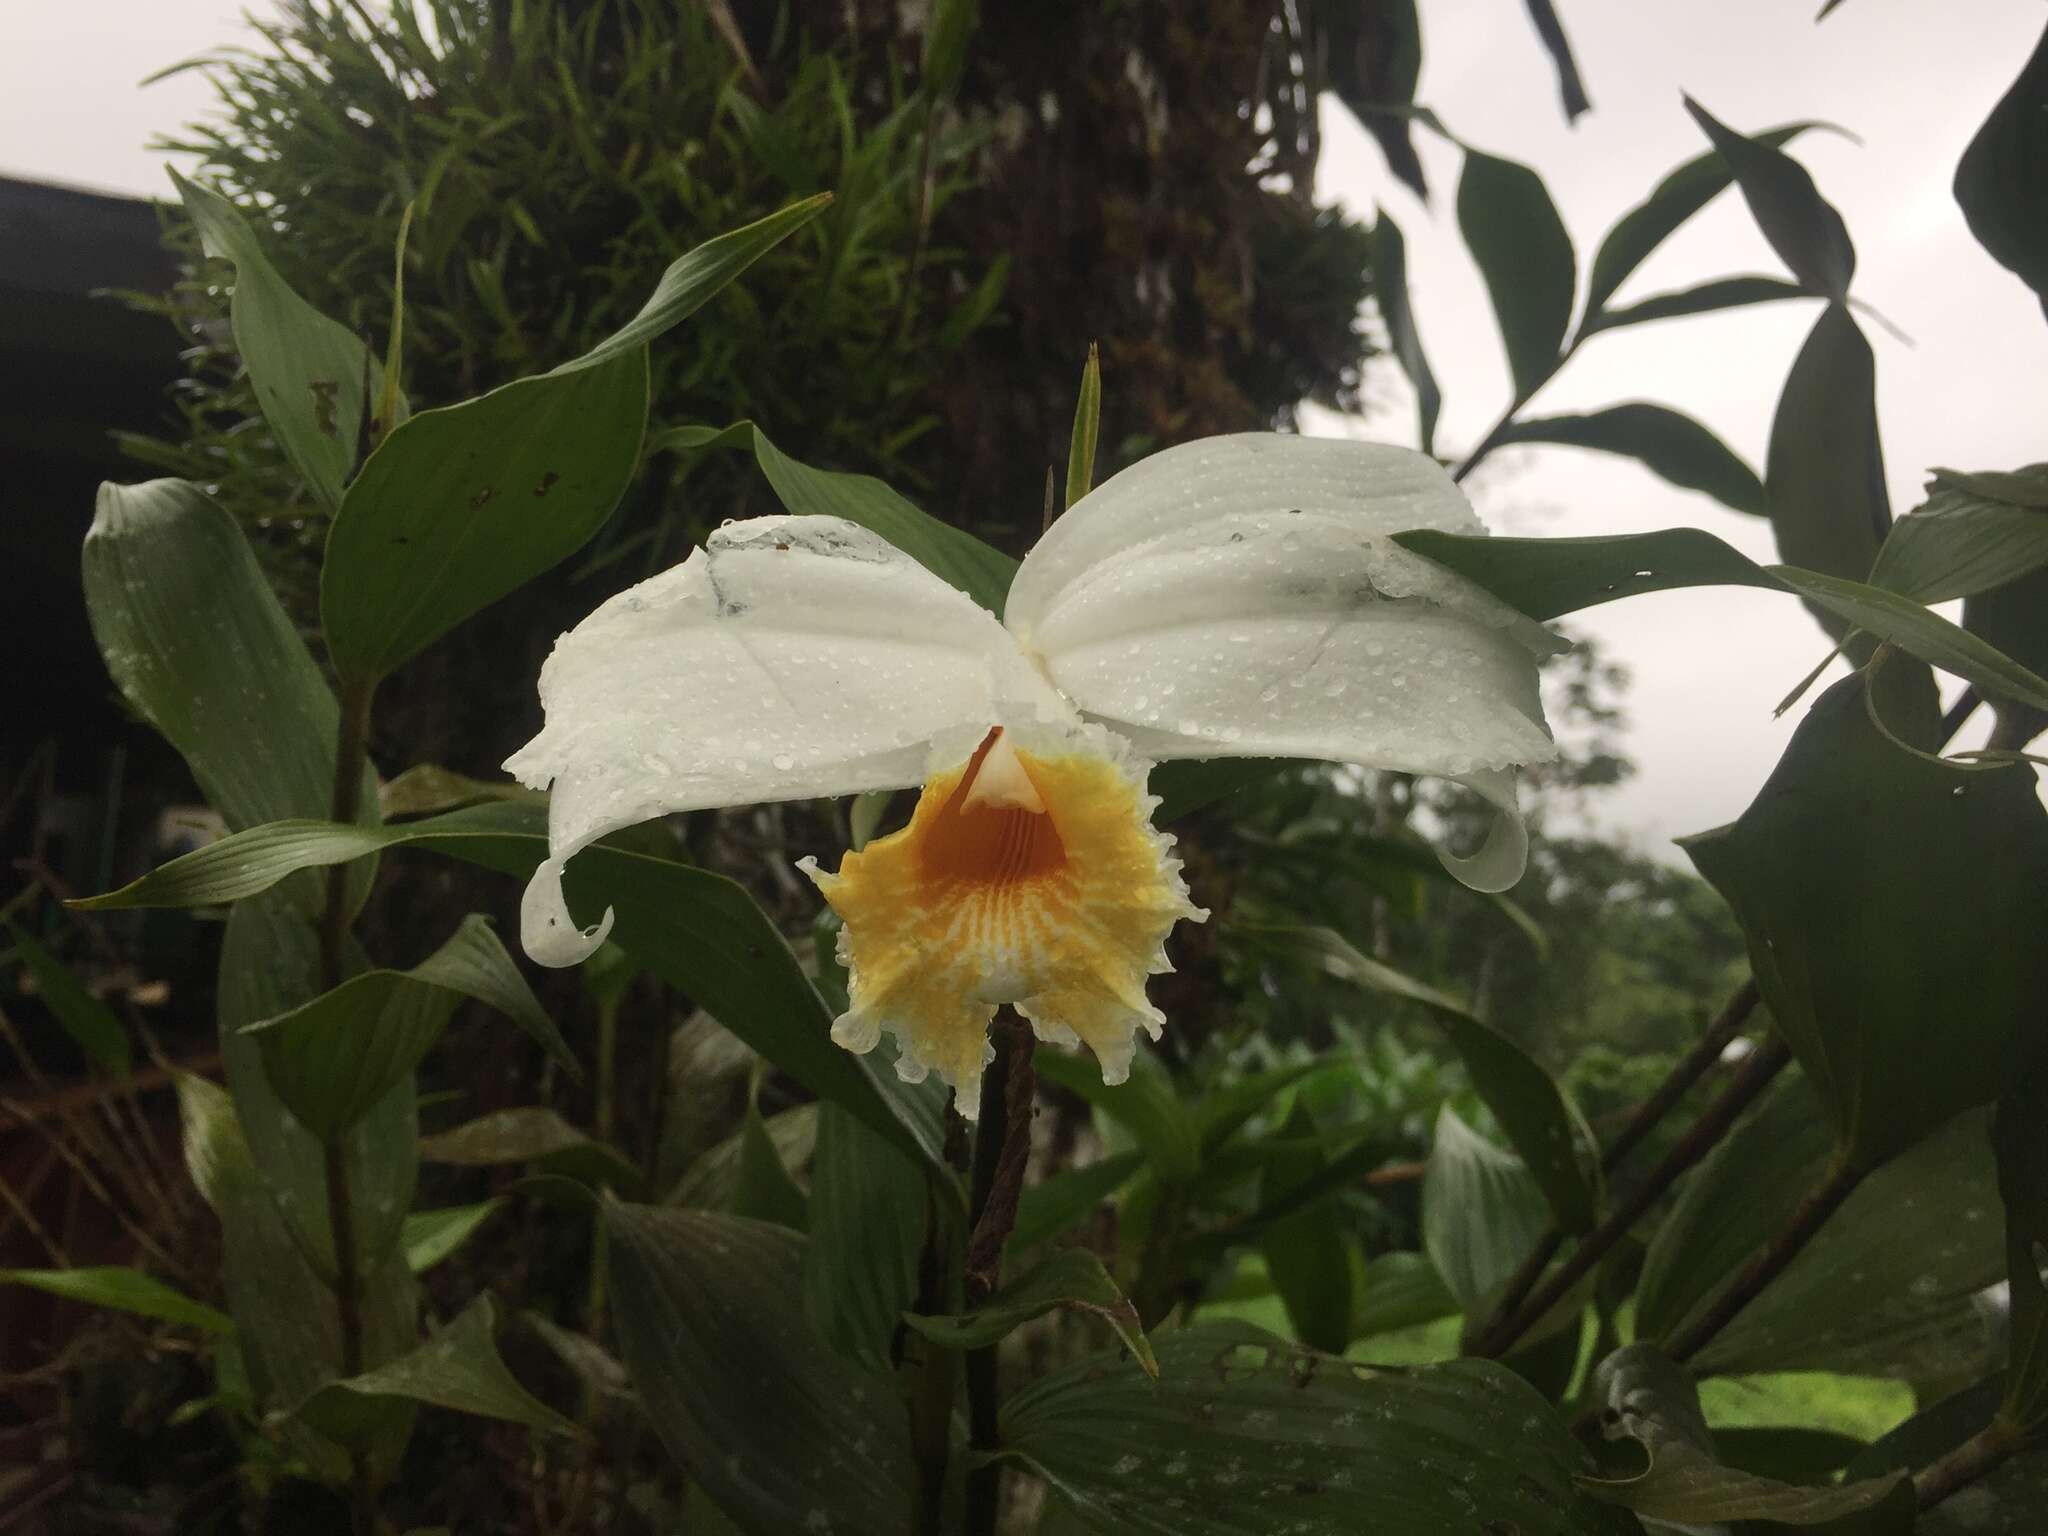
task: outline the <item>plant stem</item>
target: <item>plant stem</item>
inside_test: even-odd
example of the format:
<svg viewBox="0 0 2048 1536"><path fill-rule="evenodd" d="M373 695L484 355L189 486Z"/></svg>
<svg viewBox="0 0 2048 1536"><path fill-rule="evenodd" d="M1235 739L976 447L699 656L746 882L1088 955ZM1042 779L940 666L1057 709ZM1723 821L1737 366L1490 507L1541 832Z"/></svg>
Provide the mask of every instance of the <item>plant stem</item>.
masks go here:
<svg viewBox="0 0 2048 1536"><path fill-rule="evenodd" d="M361 1280L344 1132L323 1143L325 1185L336 1276L335 1288L343 1378L360 1374L364 1367ZM341 691L331 818L336 823L353 824L359 810L374 683L344 682ZM330 867L319 931L321 992L333 991L345 978L345 948L350 919L348 883L349 863ZM367 1451L356 1446L349 1449L354 1536L373 1536L377 1521L375 1493Z"/></svg>
<svg viewBox="0 0 2048 1536"><path fill-rule="evenodd" d="M2029 1444L2029 1437L2015 1429L2001 1414L1969 1439L1915 1474L1913 1480L1918 1508L1924 1512L1966 1486L1981 1479Z"/></svg>
<svg viewBox="0 0 2048 1536"><path fill-rule="evenodd" d="M1731 997L1695 1045L1671 1070L1648 1099L1638 1106L1628 1122L1601 1155L1601 1171L1609 1174L1664 1118L1677 1103L1720 1058L1746 1022L1759 999L1754 978L1749 978ZM1476 1352L1493 1357L1508 1347L1528 1323L1510 1334L1510 1325L1518 1320L1526 1300L1563 1243L1564 1231L1554 1226L1547 1231L1512 1278L1480 1334Z"/></svg>
<svg viewBox="0 0 2048 1536"><path fill-rule="evenodd" d="M904 1352L903 1365L907 1378L913 1450L919 1467L920 1492L918 1533L922 1536L942 1536L955 1378L954 1354L908 1330L898 1329ZM952 1310L949 1255L952 1216L928 1189L926 1239L919 1262L918 1312L927 1315Z"/></svg>
<svg viewBox="0 0 2048 1536"><path fill-rule="evenodd" d="M991 1027L996 1054L983 1074L970 1184L969 1234L965 1264L966 1297L970 1307L984 1301L999 1285L1003 1245L1014 1227L1029 1147L1035 1090L1032 1056L1035 1040L1028 1023L1005 1008ZM970 1444L978 1451L991 1452L998 1447L999 1390L996 1345L965 1352ZM994 1536L1000 1500L1001 1464L989 1461L969 1469L965 1482L965 1536Z"/></svg>
<svg viewBox="0 0 2048 1536"><path fill-rule="evenodd" d="M1838 1159L1819 1183L1805 1197L1766 1247L1720 1292L1706 1312L1687 1325L1667 1344L1666 1351L1675 1362L1684 1363L1696 1354L1724 1328L1791 1263L1865 1177L1863 1168Z"/></svg>
<svg viewBox="0 0 2048 1536"><path fill-rule="evenodd" d="M1740 1115L1789 1061L1791 1052L1774 1033L1745 1061L1729 1084L1636 1190L1581 1241L1564 1264L1510 1315L1485 1330L1471 1352L1497 1358L1505 1353L1588 1273L1671 1185L1715 1147Z"/></svg>

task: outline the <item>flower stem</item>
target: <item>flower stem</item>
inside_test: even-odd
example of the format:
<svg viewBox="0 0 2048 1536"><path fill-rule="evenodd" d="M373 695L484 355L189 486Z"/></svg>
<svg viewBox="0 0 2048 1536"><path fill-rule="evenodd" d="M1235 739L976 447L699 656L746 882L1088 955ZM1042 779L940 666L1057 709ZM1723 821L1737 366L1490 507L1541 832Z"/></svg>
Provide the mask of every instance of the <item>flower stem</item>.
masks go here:
<svg viewBox="0 0 2048 1536"><path fill-rule="evenodd" d="M2029 1444L2029 1437L2015 1429L2001 1414L1970 1438L1914 1475L1913 1481L1918 1508L1924 1512L1966 1486L1981 1479Z"/></svg>

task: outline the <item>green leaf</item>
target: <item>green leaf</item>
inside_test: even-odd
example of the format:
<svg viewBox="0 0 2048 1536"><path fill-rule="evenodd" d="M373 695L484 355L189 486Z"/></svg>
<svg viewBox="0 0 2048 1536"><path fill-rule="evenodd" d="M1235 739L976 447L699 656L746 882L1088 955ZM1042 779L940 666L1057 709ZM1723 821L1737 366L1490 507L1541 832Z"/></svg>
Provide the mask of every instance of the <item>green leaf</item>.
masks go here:
<svg viewBox="0 0 2048 1536"><path fill-rule="evenodd" d="M1091 343L1080 386L1073 426L1065 489L1065 507L1070 508L1093 487L1100 426L1101 380L1098 347Z"/></svg>
<svg viewBox="0 0 2048 1536"><path fill-rule="evenodd" d="M1130 1132L1149 1158L1163 1183L1182 1183L1193 1177L1201 1159L1193 1118L1178 1097L1168 1071L1151 1052L1141 1047L1133 1057L1129 1076L1123 1084L1106 1084L1093 1057L1053 1049L1037 1052L1033 1062L1039 1077L1079 1096Z"/></svg>
<svg viewBox="0 0 2048 1536"><path fill-rule="evenodd" d="M1877 555L1871 574L1871 583L1926 604L1980 594L2028 574L2048 563L2048 484L2035 493L2040 500L2019 503L1982 493L1969 477L1937 470L1926 501L1893 525ZM2035 466L1999 480L2048 479L2048 466Z"/></svg>
<svg viewBox="0 0 2048 1536"><path fill-rule="evenodd" d="M227 1092L213 1084L182 1073L177 1080L186 1164L196 1186L221 1221L222 1274L237 1341L256 1402L266 1409L285 1409L305 1399L339 1372L341 1345L333 1290L310 1266L258 1172ZM393 1256L364 1278L364 1358L378 1365L413 1348L417 1339L417 1288L402 1262ZM348 1478L348 1460L334 1443L293 1424L292 1443L321 1476L337 1483ZM410 1426L407 1417L386 1417L371 1449L373 1467L386 1476L397 1465Z"/></svg>
<svg viewBox="0 0 2048 1536"><path fill-rule="evenodd" d="M570 1178L594 1188L609 1185L636 1191L641 1183L641 1171L624 1152L567 1123L555 1110L539 1106L524 1106L492 1112L449 1130L419 1139L419 1153L425 1161L469 1167L532 1164L537 1172Z"/></svg>
<svg viewBox="0 0 2048 1536"><path fill-rule="evenodd" d="M388 1091L406 1079L436 1041L457 1006L467 997L507 1011L531 1033L555 1034L486 917L472 913L441 948L410 971L370 970L348 979L338 987L281 1015L247 1026L259 1042L270 1083L293 1115L318 1137L329 1138L357 1124Z"/></svg>
<svg viewBox="0 0 2048 1536"><path fill-rule="evenodd" d="M1335 6L1316 13L1328 41L1322 52L1330 88L1378 142L1391 172L1421 200L1429 200L1425 175L1412 141L1413 105L1421 67L1421 42L1416 0L1390 0L1368 7Z"/></svg>
<svg viewBox="0 0 2048 1536"><path fill-rule="evenodd" d="M2006 1218L2007 1276L2010 1288L2010 1365L2000 1416L2021 1433L2032 1436L2048 1428L2048 1286L2041 1271L2048 1260L2048 1061L2040 1061L2000 1100L1992 1132L1998 1167L1998 1187Z"/></svg>
<svg viewBox="0 0 2048 1536"><path fill-rule="evenodd" d="M1688 96L1684 105L1731 170L1761 231L1785 264L1808 290L1845 303L1855 264L1854 248L1840 214L1821 197L1809 173L1774 144L1745 136L1726 127Z"/></svg>
<svg viewBox="0 0 2048 1536"><path fill-rule="evenodd" d="M545 795L514 783L474 779L433 764L419 764L405 770L379 787L379 802L383 817L389 819L435 814L486 801L510 800L544 804Z"/></svg>
<svg viewBox="0 0 2048 1536"><path fill-rule="evenodd" d="M1521 1159L1492 1145L1469 1128L1447 1102L1439 1111L1422 1187L1422 1235L1424 1251L1443 1283L1469 1317L1481 1316L1507 1279L1515 1272L1549 1227L1549 1214L1538 1186Z"/></svg>
<svg viewBox="0 0 2048 1536"><path fill-rule="evenodd" d="M1708 281L1686 289L1654 295L1618 309L1601 309L1589 315L1582 324L1580 334L1582 339L1606 330L1781 300L1811 297L1803 287L1785 280L1766 276L1739 276Z"/></svg>
<svg viewBox="0 0 2048 1536"><path fill-rule="evenodd" d="M1084 1249L1069 1248L1050 1255L1020 1277L1007 1282L979 1306L964 1314L928 1317L906 1312L902 1321L922 1336L948 1349L963 1351L994 1346L1023 1324L1060 1308L1096 1315L1108 1323L1148 1376L1158 1377L1158 1365L1135 1308L1124 1296L1096 1257Z"/></svg>
<svg viewBox="0 0 2048 1536"><path fill-rule="evenodd" d="M1767 502L1780 555L1787 563L1830 576L1863 582L1868 576L1891 523L1875 406L1874 360L1867 341L1846 309L1832 305L1823 311L1789 372L1774 415L1766 463ZM1808 604L1837 641L1844 636L1839 613Z"/></svg>
<svg viewBox="0 0 2048 1536"><path fill-rule="evenodd" d="M236 344L271 432L299 475L328 512L337 509L355 462L366 410L365 388L381 384L381 373L361 339L296 295L263 253L261 244L240 211L221 195L185 179L173 168L170 174L207 255L232 262L236 271L230 314Z"/></svg>
<svg viewBox="0 0 2048 1536"><path fill-rule="evenodd" d="M823 1098L844 1104L933 1170L945 1170L938 1116L930 1102L829 1041L830 1015L784 938L741 886L719 875L602 843L581 853L566 873L571 908L597 913L612 905L617 915L612 939L654 974L698 1002L754 1049ZM296 870L361 857L366 847L416 847L456 857L524 879L548 855L544 807L505 801L366 832L329 823L303 822L223 839L98 902L102 906L181 904L186 892L203 888L212 900L240 900L268 888Z"/></svg>
<svg viewBox="0 0 2048 1536"><path fill-rule="evenodd" d="M2017 274L2048 305L2048 33L2044 33L2011 88L1995 107L1960 159L1954 179L1954 195L1974 236L1997 261Z"/></svg>
<svg viewBox="0 0 2048 1536"><path fill-rule="evenodd" d="M804 1238L783 1228L715 1213L610 1203L603 1214L612 1242L612 1298L618 1349L665 1444L727 1517L750 1536L787 1536L823 1522L835 1530L893 1532L911 1529L911 1502L917 1481L905 1418L890 1380L854 1366L811 1330L806 1318L799 1272Z"/></svg>
<svg viewBox="0 0 2048 1536"><path fill-rule="evenodd" d="M661 1204L711 1209L748 1216L755 1213L736 1209L753 1196L742 1197L743 1177L760 1178L760 1170L743 1167L749 1157L760 1160L769 1149L785 1169L802 1166L814 1158L819 1104L809 1103L794 1105L760 1121L766 1147L748 1148L751 1138L745 1126L706 1149L685 1167L672 1187L661 1195ZM794 1204L796 1212L803 1208L800 1194Z"/></svg>
<svg viewBox="0 0 2048 1536"><path fill-rule="evenodd" d="M1526 399L1556 370L1572 311L1576 265L1570 238L1539 175L1525 165L1474 152L1468 153L1456 197L1460 230L1486 283L1507 354L1517 401Z"/></svg>
<svg viewBox="0 0 2048 1536"><path fill-rule="evenodd" d="M1145 1155L1134 1150L1109 1155L1079 1168L1066 1170L1027 1188L1020 1199L1018 1217L1007 1244L1012 1251L1021 1251L1065 1232L1099 1208L1136 1175L1145 1164Z"/></svg>
<svg viewBox="0 0 2048 1536"><path fill-rule="evenodd" d="M827 1103L818 1110L802 1277L806 1315L817 1334L856 1362L877 1370L889 1369L892 1340L901 1316L916 1294L918 1261L926 1236L928 1198L922 1171L898 1149L839 1106Z"/></svg>
<svg viewBox="0 0 2048 1536"><path fill-rule="evenodd" d="M326 815L332 800L339 707L298 632L271 591L240 528L230 515L190 482L160 480L134 486L102 485L83 551L84 591L93 633L114 682L130 706L179 751L203 794L235 831L285 818ZM291 899L309 913L318 911L325 896L315 877L292 882ZM375 776L366 766L360 820L376 821ZM365 864L354 889L358 902L374 870Z"/></svg>
<svg viewBox="0 0 2048 1536"><path fill-rule="evenodd" d="M1368 1259L1351 1326L1351 1338L1361 1339L1410 1328L1459 1314L1461 1307L1427 1257L1416 1252L1392 1251Z"/></svg>
<svg viewBox="0 0 2048 1536"><path fill-rule="evenodd" d="M1399 226L1382 210L1376 210L1372 248L1374 290L1394 355L1416 391L1418 410L1418 446L1424 454L1434 454L1434 435L1441 410L1442 396L1423 349L1407 283L1405 241Z"/></svg>
<svg viewBox="0 0 2048 1536"><path fill-rule="evenodd" d="M416 1275L439 1264L465 1243L504 1203L502 1199L494 1198L470 1205L410 1213L404 1219L401 1242L408 1268Z"/></svg>
<svg viewBox="0 0 2048 1536"><path fill-rule="evenodd" d="M1965 773L1901 749L1872 723L1875 713L1908 742L1935 712L1931 684L1922 668L1887 665L1875 683L1861 672L1832 686L1814 703L1757 799L1734 824L1680 841L1696 865L1730 903L1742 925L1762 998L1825 1105L1841 1153L1861 1169L1872 1169L1966 1108L1994 1100L2015 1077L2033 1046L2038 999L2048 994L2048 946L2039 944L2036 900L2048 883L2048 814L2037 799L2031 772L2011 768ZM1938 1038L1928 1033L1928 1019L1945 1020Z"/></svg>
<svg viewBox="0 0 2048 1536"><path fill-rule="evenodd" d="M1011 1398L1001 1414L1001 1453L1042 1476L1090 1529L1120 1536L1273 1536L1302 1529L1392 1533L1514 1531L1517 1536L1608 1536L1632 1529L1627 1517L1589 1500L1572 1485L1580 1454L1561 1422L1535 1392L1498 1365L1470 1360L1409 1371L1379 1371L1296 1347L1245 1324L1192 1326L1160 1337L1157 1384L1135 1366L1093 1356L1039 1380Z"/></svg>
<svg viewBox="0 0 2048 1536"><path fill-rule="evenodd" d="M1623 1479L1579 1478L1580 1486L1598 1497L1625 1506L1646 1519L1694 1524L1730 1520L1766 1520L1793 1527L1818 1525L1875 1508L1894 1495L1898 1474L1834 1486L1808 1486L1774 1480L1722 1465L1716 1460L1695 1387L1685 1372L1648 1345L1631 1345L1610 1355L1594 1372L1593 1393L1611 1412L1610 1436L1635 1439L1649 1455L1649 1466L1641 1474Z"/></svg>
<svg viewBox="0 0 2048 1536"><path fill-rule="evenodd" d="M979 22L979 0L936 0L927 20L923 56L923 87L932 99L942 99L951 95L964 71L969 42Z"/></svg>
<svg viewBox="0 0 2048 1536"><path fill-rule="evenodd" d="M234 1321L220 1311L192 1299L158 1279L134 1269L121 1267L83 1267L45 1270L0 1268L0 1286L20 1285L84 1304L116 1310L226 1336L235 1332Z"/></svg>
<svg viewBox="0 0 2048 1536"><path fill-rule="evenodd" d="M1719 1459L1728 1467L1785 1482L1826 1483L1868 1445L1865 1440L1839 1430L1801 1426L1738 1426L1714 1428L1713 1437Z"/></svg>
<svg viewBox="0 0 2048 1536"><path fill-rule="evenodd" d="M1587 307L1589 317L1597 317L1622 283L1667 238L1731 183L1729 162L1716 150L1709 150L1679 166L1660 181L1645 200L1626 213L1604 237L1591 266ZM1754 135L1754 142L1776 149L1817 124L1803 121Z"/></svg>
<svg viewBox="0 0 2048 1536"><path fill-rule="evenodd" d="M1568 122L1572 122L1590 108L1570 46L1556 12L1549 0L1525 0L1537 34L1551 56L1557 74L1561 103Z"/></svg>
<svg viewBox="0 0 2048 1536"><path fill-rule="evenodd" d="M1229 930L1274 953L1367 989L1421 1003L1444 1028L1465 1064L1474 1087L1506 1131L1562 1227L1575 1232L1590 1228L1595 1216L1597 1155L1589 1128L1555 1079L1516 1042L1475 1016L1451 996L1364 954L1330 929L1251 925L1233 920Z"/></svg>
<svg viewBox="0 0 2048 1536"><path fill-rule="evenodd" d="M365 681L383 677L463 620L550 568L583 545L611 513L636 470L649 399L647 344L691 314L769 250L821 212L831 195L821 194L700 246L672 262L638 315L584 354L548 373L517 380L478 398L414 415L389 435L348 488L330 530L321 580L322 625L338 670Z"/></svg>
<svg viewBox="0 0 2048 1536"><path fill-rule="evenodd" d="M1161 802L1154 812L1155 824L1167 825L1203 807L1220 801L1246 788L1267 782L1305 764L1303 759L1224 758L1201 760L1177 760L1155 766L1147 787Z"/></svg>
<svg viewBox="0 0 2048 1536"><path fill-rule="evenodd" d="M386 1418L385 1402L393 1400L421 1403L476 1416L506 1421L573 1438L589 1438L579 1426L531 1396L506 1367L495 1346L495 1310L489 1295L478 1296L461 1314L416 1349L374 1369L325 1384L297 1407L296 1416L323 1434L343 1444L357 1444Z"/></svg>
<svg viewBox="0 0 2048 1536"><path fill-rule="evenodd" d="M741 1121L731 1187L724 1204L733 1215L772 1223L803 1232L808 1216L806 1193L796 1184L773 1137L769 1132L756 1104L751 1102Z"/></svg>
<svg viewBox="0 0 2048 1536"><path fill-rule="evenodd" d="M1284 1304L1292 1334L1303 1343L1332 1354L1341 1354L1350 1339L1353 1313L1352 1248L1341 1225L1335 1191L1306 1202L1264 1228L1259 1240L1272 1281ZM1315 1140L1315 1123L1299 1098L1277 1137L1299 1139L1301 1147L1284 1151L1267 1165L1261 1180L1260 1205L1274 1205L1321 1172L1329 1158Z"/></svg>
<svg viewBox="0 0 2048 1536"><path fill-rule="evenodd" d="M6 929L46 1008L97 1068L116 1077L126 1077L133 1061L123 1025L106 1003L92 995L74 973L11 920Z"/></svg>
<svg viewBox="0 0 2048 1536"><path fill-rule="evenodd" d="M1965 1491L1922 1512L1917 1523L1910 1527L1913 1536L2032 1536L2048 1517L2048 1454L2037 1448L2007 1460ZM1848 1476L1864 1477L1928 1466L1985 1428L1999 1406L2005 1387L2003 1375L1993 1375L1928 1407L1875 1442L1849 1465Z"/></svg>
<svg viewBox="0 0 2048 1536"><path fill-rule="evenodd" d="M1765 510L1764 487L1753 471L1709 430L1689 417L1668 408L1644 402L1629 402L1592 413L1515 420L1499 437L1502 444L1536 442L1562 444L1633 457L1671 484L1705 493L1737 511L1761 515Z"/></svg>

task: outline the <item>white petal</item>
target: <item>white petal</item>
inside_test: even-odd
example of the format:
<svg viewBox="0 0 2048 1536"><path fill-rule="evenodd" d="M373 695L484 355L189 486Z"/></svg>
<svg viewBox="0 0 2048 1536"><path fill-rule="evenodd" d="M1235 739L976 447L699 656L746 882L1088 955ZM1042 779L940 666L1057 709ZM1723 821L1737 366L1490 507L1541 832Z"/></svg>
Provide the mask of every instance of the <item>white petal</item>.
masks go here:
<svg viewBox="0 0 2048 1536"><path fill-rule="evenodd" d="M540 677L545 728L504 766L530 788L550 787L551 866L538 871L523 914L525 947L541 963L573 963L595 943L576 942L559 894L560 863L605 833L671 811L898 788L923 781L934 755L957 762L996 724L1073 717L990 614L879 537L839 518L769 517L727 525L687 561L613 598L558 641Z"/></svg>
<svg viewBox="0 0 2048 1536"><path fill-rule="evenodd" d="M1110 723L1147 757L1302 756L1469 780L1556 756L1538 696L1536 656L1560 646L1546 631L1471 584L1394 544L1387 534L1421 526L1471 534L1485 531L1455 485L1433 459L1388 446L1263 434L1206 440L1154 456L1108 481L1060 519L1019 571L1006 618L1057 687L1085 712ZM1468 882L1513 881L1527 853L1518 818L1512 815L1483 855L1451 865ZM1512 782L1485 778L1489 799L1512 806Z"/></svg>
<svg viewBox="0 0 2048 1536"><path fill-rule="evenodd" d="M1528 851L1527 827L1519 809L1515 777L1512 772L1496 770L1462 776L1457 780L1493 803L1497 810L1483 844L1471 857L1459 857L1439 847L1438 856L1445 869L1469 887L1482 892L1503 892L1518 882L1526 867Z"/></svg>

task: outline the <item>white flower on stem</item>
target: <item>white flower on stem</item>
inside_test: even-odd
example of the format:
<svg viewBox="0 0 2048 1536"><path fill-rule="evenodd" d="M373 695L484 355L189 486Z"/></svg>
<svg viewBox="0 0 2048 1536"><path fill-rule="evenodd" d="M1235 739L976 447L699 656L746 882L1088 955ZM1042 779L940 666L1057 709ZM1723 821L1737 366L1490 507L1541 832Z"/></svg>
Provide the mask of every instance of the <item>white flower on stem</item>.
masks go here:
<svg viewBox="0 0 2048 1536"><path fill-rule="evenodd" d="M1107 480L1060 517L1021 564L1000 621L880 537L840 518L784 515L728 524L683 563L613 598L559 640L539 679L546 727L505 766L529 787L551 787L549 854L522 901L523 945L543 965L574 965L602 943L613 914L585 932L570 918L560 889L563 863L606 833L670 812L924 785L909 826L844 857L836 875L802 864L842 917L851 1006L832 1029L839 1044L865 1052L889 1029L906 1078L939 1071L971 1114L994 1008L1013 1004L1042 1039L1088 1045L1112 1083L1126 1074L1139 1027L1157 1039L1163 1018L1144 996L1174 922L1206 916L1189 902L1170 837L1153 830L1145 777L1158 760L1236 756L1312 758L1456 779L1497 808L1486 843L1470 858L1439 855L1470 886L1498 891L1520 878L1528 850L1512 770L1556 755L1538 699L1536 659L1559 643L1538 625L1388 537L1406 529L1484 532L1461 492L1431 458L1385 445L1245 433L1168 449Z"/></svg>

